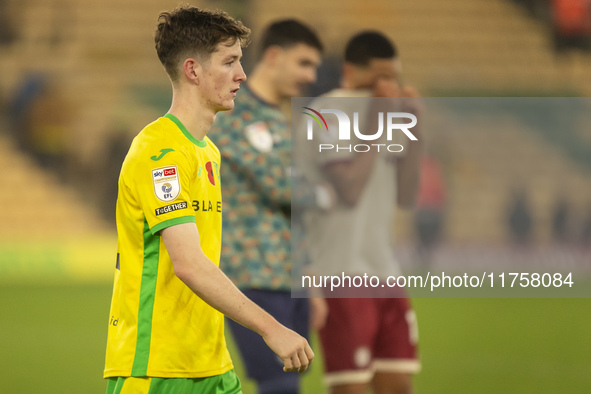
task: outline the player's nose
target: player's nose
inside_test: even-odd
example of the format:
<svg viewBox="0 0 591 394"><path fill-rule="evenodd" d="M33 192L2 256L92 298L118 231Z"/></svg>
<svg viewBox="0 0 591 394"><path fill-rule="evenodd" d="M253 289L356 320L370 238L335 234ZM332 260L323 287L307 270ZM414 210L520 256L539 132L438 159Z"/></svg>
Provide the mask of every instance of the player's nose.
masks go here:
<svg viewBox="0 0 591 394"><path fill-rule="evenodd" d="M306 82L312 84L310 83L315 83L317 79L317 72L316 68L314 68L310 70L306 73Z"/></svg>
<svg viewBox="0 0 591 394"><path fill-rule="evenodd" d="M239 69L236 75L235 80L235 81L240 82L244 82L247 78L247 77L245 73L241 64L239 65Z"/></svg>

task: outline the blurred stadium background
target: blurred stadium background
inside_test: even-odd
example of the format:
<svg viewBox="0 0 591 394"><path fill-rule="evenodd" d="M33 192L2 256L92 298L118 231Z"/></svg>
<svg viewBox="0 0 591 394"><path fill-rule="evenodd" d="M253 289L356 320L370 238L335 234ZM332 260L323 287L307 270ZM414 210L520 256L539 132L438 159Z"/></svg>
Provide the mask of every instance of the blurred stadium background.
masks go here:
<svg viewBox="0 0 591 394"><path fill-rule="evenodd" d="M4 219L0 223L0 393L101 393L106 386L101 379L116 241L114 214L117 175L130 141L139 130L168 109L171 88L154 52L152 36L158 12L178 5L176 0L133 0L0 0L0 167L5 175L0 201ZM414 85L426 97L467 96L511 96L588 97L591 93L591 6L589 0L336 0L291 2L210 0L194 2L199 7L224 9L253 29L254 47L245 51L245 69L252 65L258 34L267 22L284 17L296 17L314 26L327 46L326 59L311 94L322 93L338 84L338 66L345 41L358 30L372 28L383 30L398 44L403 61L405 82ZM573 127L542 133L518 123L496 130L446 130L428 137L430 153L438 161L446 188L443 250L509 250L513 247L562 251L591 266L591 128L589 100L580 99L587 107ZM591 389L591 303L586 299L416 299L415 304L419 318L423 371L416 377L416 393L582 393ZM412 250L417 241L413 231L413 212L398 216L396 231L401 250ZM323 393L322 366L319 361L305 379L305 393ZM525 238L514 240L507 217L511 211L530 222ZM494 147L507 140L528 150L517 155ZM253 393L252 383L245 382L245 393ZM237 370L244 376L237 354Z"/></svg>

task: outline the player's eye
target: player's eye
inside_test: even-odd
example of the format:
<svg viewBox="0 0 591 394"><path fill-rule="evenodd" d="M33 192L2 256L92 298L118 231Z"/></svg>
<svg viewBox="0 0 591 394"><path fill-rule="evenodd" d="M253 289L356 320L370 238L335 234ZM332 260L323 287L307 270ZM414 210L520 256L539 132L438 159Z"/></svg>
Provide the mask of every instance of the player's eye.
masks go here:
<svg viewBox="0 0 591 394"><path fill-rule="evenodd" d="M226 63L226 65L230 66L234 64L234 61L229 61L231 62Z"/></svg>

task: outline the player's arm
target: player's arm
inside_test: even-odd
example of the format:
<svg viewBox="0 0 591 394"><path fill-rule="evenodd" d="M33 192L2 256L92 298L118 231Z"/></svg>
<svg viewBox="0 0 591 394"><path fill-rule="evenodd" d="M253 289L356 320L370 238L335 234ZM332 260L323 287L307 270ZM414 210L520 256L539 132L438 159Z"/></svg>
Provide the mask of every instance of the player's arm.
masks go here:
<svg viewBox="0 0 591 394"><path fill-rule="evenodd" d="M404 208L412 208L415 204L418 193L419 179L419 167L421 155L421 144L417 141L412 141L406 149L406 154L404 157L397 160L396 168L397 174L397 204ZM415 131L412 132L416 135Z"/></svg>
<svg viewBox="0 0 591 394"><path fill-rule="evenodd" d="M304 372L314 358L314 354L306 339L277 322L274 318L246 297L227 277L219 268L206 257L200 246L199 233L195 223L183 223L166 228L160 233L172 261L175 274L182 281L196 294L207 303L230 318L261 335L267 344L284 362L284 370Z"/></svg>
<svg viewBox="0 0 591 394"><path fill-rule="evenodd" d="M356 205L364 190L366 184L371 174L372 169L378 153L377 149L371 149L367 152L357 153L351 156L347 155L344 160L339 160L338 154L333 157L331 161L327 162L324 166L324 173L335 189L342 202L349 206ZM386 112L389 108L388 103L383 100L377 100L368 107L367 126L367 130L375 130L378 128L379 116L373 116L381 112ZM373 93L374 97L386 97L390 92L383 92L376 87Z"/></svg>
<svg viewBox="0 0 591 394"><path fill-rule="evenodd" d="M404 208L411 208L415 203L418 192L419 180L419 168L422 151L423 140L420 136L420 131L419 126L413 127L413 134L419 139L416 141L412 141L404 148L404 156L396 159L397 200L397 204ZM401 102L403 111L413 113L418 117L421 111L421 107L417 90L410 86L400 86L397 81L389 79L379 79L374 88L374 96L386 98L390 97L395 98L402 98Z"/></svg>
<svg viewBox="0 0 591 394"><path fill-rule="evenodd" d="M398 205L404 208L409 208L413 207L417 199L419 184L420 164L423 148L423 138L421 138L421 131L418 124L413 130L413 134L417 137L417 141L410 141L405 148L405 155L397 160L396 166L397 178L397 201ZM405 98L403 102L403 111L413 113L418 117L421 111L420 104L418 100L419 94L414 88L406 86L401 89L401 94Z"/></svg>
<svg viewBox="0 0 591 394"><path fill-rule="evenodd" d="M323 170L325 175L334 188L341 201L348 206L355 206L362 194L374 164L376 153L373 149L368 152L358 153L354 157L339 161L333 161L324 165Z"/></svg>

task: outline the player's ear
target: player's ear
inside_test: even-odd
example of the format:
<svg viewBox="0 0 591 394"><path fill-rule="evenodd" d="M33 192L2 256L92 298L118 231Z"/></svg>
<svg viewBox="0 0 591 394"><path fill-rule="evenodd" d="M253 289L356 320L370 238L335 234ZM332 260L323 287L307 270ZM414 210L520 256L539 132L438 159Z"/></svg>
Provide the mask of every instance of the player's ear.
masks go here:
<svg viewBox="0 0 591 394"><path fill-rule="evenodd" d="M354 68L353 64L346 62L345 62L342 67L341 85L346 88L352 88L352 86L350 86Z"/></svg>
<svg viewBox="0 0 591 394"><path fill-rule="evenodd" d="M354 67L354 65L348 62L345 62L343 65L342 71L343 78L348 80L349 78L350 80Z"/></svg>
<svg viewBox="0 0 591 394"><path fill-rule="evenodd" d="M270 66L274 66L277 64L278 60L281 55L283 51L284 50L280 47L276 45L272 45L267 48L264 52L263 57L264 62L270 65Z"/></svg>
<svg viewBox="0 0 591 394"><path fill-rule="evenodd" d="M199 85L199 80L201 73L202 67L200 63L196 59L192 58L187 58L183 63L182 68L183 66L183 73L184 77L196 85Z"/></svg>

